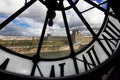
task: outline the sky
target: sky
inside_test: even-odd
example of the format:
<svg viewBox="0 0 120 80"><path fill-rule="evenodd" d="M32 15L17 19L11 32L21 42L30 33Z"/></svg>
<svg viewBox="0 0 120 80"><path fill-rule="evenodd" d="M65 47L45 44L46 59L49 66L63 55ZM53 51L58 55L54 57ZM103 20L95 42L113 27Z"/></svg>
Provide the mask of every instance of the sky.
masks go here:
<svg viewBox="0 0 120 80"><path fill-rule="evenodd" d="M20 15L16 18L10 23L0 31L0 34L12 35L19 35L36 36L40 36L42 31L43 25L44 23L47 10L47 8L42 4L38 1L37 1L30 7L26 10ZM1 0L0 3L0 23L1 23L7 18L14 13L23 6L24 6L24 0ZM57 36L65 36L66 34L65 28L62 16L61 11L56 11L56 16L54 20L53 19L54 25L52 27L48 26L47 25L46 35L49 34L51 34ZM92 28L100 28L104 18L104 13L96 8L93 9L88 11L82 14L90 25L91 25ZM78 27L82 30L84 30L81 28L86 28L82 21L77 15L73 9L69 9L71 10L66 10L66 15L70 29L77 27L78 29ZM81 12L91 7L93 6L87 3L83 0L80 0L76 5L77 7ZM98 4L102 2L106 0L90 0L97 4ZM69 3L65 0L64 2L64 6L69 6ZM83 33L88 32L90 32L87 29L83 31L80 31ZM104 7L106 6L104 5L103 5Z"/></svg>

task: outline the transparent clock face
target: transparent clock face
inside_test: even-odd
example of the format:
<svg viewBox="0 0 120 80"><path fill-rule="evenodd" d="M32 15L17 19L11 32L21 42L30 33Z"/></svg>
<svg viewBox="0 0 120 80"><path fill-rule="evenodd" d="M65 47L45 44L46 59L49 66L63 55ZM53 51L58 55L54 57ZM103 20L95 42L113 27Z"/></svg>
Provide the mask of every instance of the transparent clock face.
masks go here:
<svg viewBox="0 0 120 80"><path fill-rule="evenodd" d="M26 10L12 21L5 27L0 31L1 38L1 42L0 44L18 53L19 54L21 54L29 56L33 56L37 51L37 49L42 32L43 27L47 10L47 9L48 8L38 1L32 5ZM55 11L56 15L55 18L53 20L53 26L51 26L47 25L47 28L44 36L44 40L42 44L42 48L40 52L42 54L40 54L42 58L59 58L67 56L69 56L71 52L70 49L69 42L66 31L64 21L61 10L57 10ZM63 3L66 10L65 11L65 12L67 19L70 32L70 35L72 40L74 51L77 52L85 48L93 39L93 37L89 30L86 26L82 19L78 16L77 12L72 8L67 0L64 0ZM88 3L83 0L77 1L79 0L72 0L73 4L74 2L76 7L79 11L80 14L81 12L84 18L91 27L96 34L99 32L102 26L103 22L105 18L104 12L96 8L90 9L91 8L94 6ZM5 0L1 2L1 7L0 11L1 23L15 12L21 8L23 5L24 7L24 0L19 1ZM92 1L97 4L101 4L102 3L106 1L94 1L96 0ZM107 9L107 3L105 3L101 5L103 8Z"/></svg>
<svg viewBox="0 0 120 80"><path fill-rule="evenodd" d="M13 0L2 0L0 3L0 48L0 57L1 63L0 69L4 69L4 70L12 72L31 76L48 77L61 77L74 75L82 73L90 70L97 67L111 57L118 47L119 43L119 35L120 29L118 26L120 25L108 3L107 0L51 0Z"/></svg>

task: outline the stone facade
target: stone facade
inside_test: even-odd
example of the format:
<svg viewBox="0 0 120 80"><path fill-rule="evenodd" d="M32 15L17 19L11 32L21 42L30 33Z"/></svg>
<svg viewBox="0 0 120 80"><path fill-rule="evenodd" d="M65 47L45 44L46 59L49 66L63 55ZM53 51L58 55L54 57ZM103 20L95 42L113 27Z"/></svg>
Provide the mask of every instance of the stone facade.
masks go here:
<svg viewBox="0 0 120 80"><path fill-rule="evenodd" d="M90 36L85 36L81 34L79 30L73 30L72 33L71 37L74 44L79 44L83 45L87 44L92 40L92 36L88 35Z"/></svg>

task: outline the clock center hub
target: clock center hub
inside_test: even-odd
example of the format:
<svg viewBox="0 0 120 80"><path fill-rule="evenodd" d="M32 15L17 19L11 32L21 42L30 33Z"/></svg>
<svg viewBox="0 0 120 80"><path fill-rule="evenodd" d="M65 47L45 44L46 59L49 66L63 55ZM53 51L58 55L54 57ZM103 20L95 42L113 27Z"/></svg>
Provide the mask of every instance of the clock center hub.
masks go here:
<svg viewBox="0 0 120 80"><path fill-rule="evenodd" d="M44 2L43 0L44 4L48 9L51 8L55 10L56 10L60 11L64 9L65 10L67 10L73 7L67 2L69 1L66 0L44 0ZM77 4L79 0L71 0L75 6ZM67 5L66 6L66 4L67 4ZM62 5L63 5L63 6L62 7Z"/></svg>

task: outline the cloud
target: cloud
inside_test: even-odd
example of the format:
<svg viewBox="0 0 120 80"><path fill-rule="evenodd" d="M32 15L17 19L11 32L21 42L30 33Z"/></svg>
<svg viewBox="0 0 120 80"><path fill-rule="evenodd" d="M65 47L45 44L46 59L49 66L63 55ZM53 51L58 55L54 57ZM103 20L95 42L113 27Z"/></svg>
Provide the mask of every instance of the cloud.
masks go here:
<svg viewBox="0 0 120 80"><path fill-rule="evenodd" d="M16 11L21 7L25 4L24 3L23 1L25 0L13 0L15 1L9 0L3 0L1 1L0 2L0 12L2 12L8 14L14 13Z"/></svg>
<svg viewBox="0 0 120 80"><path fill-rule="evenodd" d="M12 31L17 34L26 35L40 35L43 27L46 15L47 9L45 6L38 1L35 3L21 14L21 15L14 20L3 29L0 32L4 31L4 33L12 33ZM15 12L21 7L24 5L24 0L2 0L0 3L0 22L4 21L5 19ZM82 14L85 18L87 22L92 26L90 27L100 27L103 21L104 17L104 13L101 11L95 8ZM66 35L65 30L64 22L63 19L61 11L56 11L56 16L54 20L53 19L54 23L53 27L47 27L47 33L52 33L54 35ZM66 11L66 16L68 21L69 27L73 27L77 26L81 27L83 26L85 27L83 22L78 16L73 9L71 9ZM81 12L93 6L87 3L83 0L80 0L78 4L77 2L77 7ZM67 1L63 1L65 2L64 5L69 6L69 3ZM4 14L4 18L3 16ZM63 34L60 34L61 33Z"/></svg>
<svg viewBox="0 0 120 80"><path fill-rule="evenodd" d="M43 27L42 28L43 24L44 23L39 23L30 18L26 18L22 17L23 18L17 18L17 22L15 18L15 21L13 21L10 23L0 31L0 34L7 35L26 35L28 36L33 35L31 36L36 35L36 36L40 35ZM2 19L1 17L0 19Z"/></svg>
<svg viewBox="0 0 120 80"><path fill-rule="evenodd" d="M90 25L92 28L94 24L95 25L97 26L95 27L100 27L104 19L104 13L98 9L97 8L93 8L95 9L92 9L83 13L82 14L85 19ZM80 17L78 17L78 15L72 10L67 12L68 16L69 23L71 24L71 27L78 26L83 26L84 24ZM77 7L79 10L81 12L88 9L92 7L93 6L89 4L82 0L78 2L80 3L77 4Z"/></svg>
<svg viewBox="0 0 120 80"><path fill-rule="evenodd" d="M26 10L19 16L22 17L30 18L34 19L34 20L39 22L42 21L43 22L45 20L47 9L45 6L38 1L36 2Z"/></svg>

